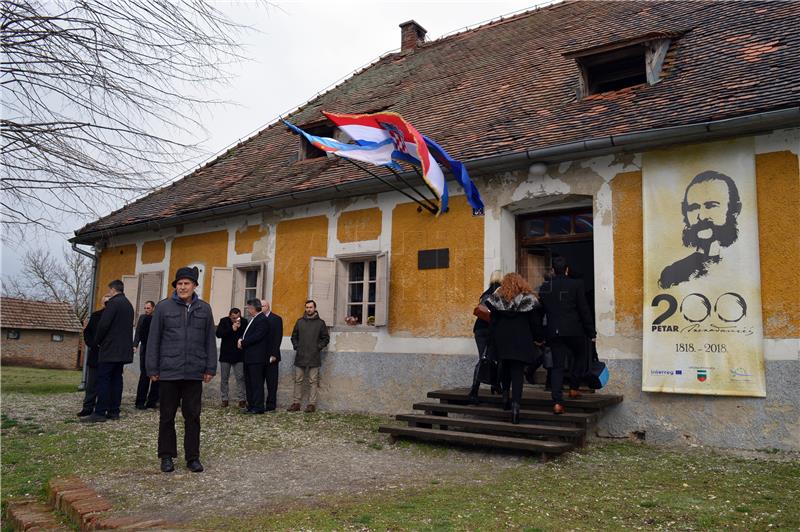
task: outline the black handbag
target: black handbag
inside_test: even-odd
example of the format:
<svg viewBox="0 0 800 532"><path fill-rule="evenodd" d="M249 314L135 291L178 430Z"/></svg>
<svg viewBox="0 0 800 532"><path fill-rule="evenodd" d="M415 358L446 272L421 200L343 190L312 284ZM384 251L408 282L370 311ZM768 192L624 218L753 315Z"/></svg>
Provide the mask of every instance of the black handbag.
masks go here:
<svg viewBox="0 0 800 532"><path fill-rule="evenodd" d="M490 385L497 385L499 381L499 365L497 360L489 354L489 348L487 347L481 354L478 363L478 368L477 373L479 382Z"/></svg>
<svg viewBox="0 0 800 532"><path fill-rule="evenodd" d="M609 377L609 372L605 363L599 360L599 357L597 352L595 343L592 341L592 355L589 362L587 370L584 375L583 380L590 389L601 389L607 384Z"/></svg>

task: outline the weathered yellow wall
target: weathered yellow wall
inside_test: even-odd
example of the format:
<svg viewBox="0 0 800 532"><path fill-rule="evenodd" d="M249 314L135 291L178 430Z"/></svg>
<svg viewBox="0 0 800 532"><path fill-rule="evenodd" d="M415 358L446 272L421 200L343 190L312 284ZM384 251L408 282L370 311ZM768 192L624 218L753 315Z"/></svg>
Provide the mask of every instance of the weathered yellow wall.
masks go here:
<svg viewBox="0 0 800 532"><path fill-rule="evenodd" d="M309 274L310 258L316 256L325 257L327 253L328 231L328 216L317 216L283 221L277 224L276 237L275 264L272 303L273 312L283 317L284 335L290 336L296 319L302 315L304 302L307 298Z"/></svg>
<svg viewBox="0 0 800 532"><path fill-rule="evenodd" d="M788 151L782 151L756 155L756 166L761 276L764 336L774 338L800 338L800 239L797 232L797 224L800 219L800 167L798 163L798 156Z"/></svg>
<svg viewBox="0 0 800 532"><path fill-rule="evenodd" d="M254 244L258 240L267 235L268 231L260 226L259 225L247 226L244 230L237 230L235 236L235 250L237 254L241 254L252 253Z"/></svg>
<svg viewBox="0 0 800 532"><path fill-rule="evenodd" d="M203 288L201 298L208 301L210 295L212 267L227 267L228 231L227 230L176 237L173 241L171 247L170 266L168 274L171 283L178 268L194 263L200 263L204 265L202 284Z"/></svg>
<svg viewBox="0 0 800 532"><path fill-rule="evenodd" d="M628 336L642 336L643 290L643 222L642 199L642 173L637 171L618 174L611 180L614 247L614 288L616 333Z"/></svg>
<svg viewBox="0 0 800 532"><path fill-rule="evenodd" d="M159 263L164 260L165 255L166 245L164 240L145 241L142 247L142 251L141 260L143 264Z"/></svg>
<svg viewBox="0 0 800 532"><path fill-rule="evenodd" d="M483 289L484 265L484 218L474 216L463 195L451 198L449 212L436 219L426 212L418 213L416 203L399 204L393 209L389 307L389 333L409 333L415 336L441 336L446 337L471 336L474 319L472 311ZM418 250L450 248L450 267L446 269L418 270Z"/></svg>
<svg viewBox="0 0 800 532"><path fill-rule="evenodd" d="M98 260L98 266L97 281L95 299L95 309L100 308L103 295L108 291L107 286L110 281L117 279L121 279L123 275L131 275L135 274L137 247L135 244L105 248L100 254Z"/></svg>
<svg viewBox="0 0 800 532"><path fill-rule="evenodd" d="M382 217L380 208L371 208L345 212L339 216L337 227L337 240L342 243L377 239L380 236L382 227Z"/></svg>

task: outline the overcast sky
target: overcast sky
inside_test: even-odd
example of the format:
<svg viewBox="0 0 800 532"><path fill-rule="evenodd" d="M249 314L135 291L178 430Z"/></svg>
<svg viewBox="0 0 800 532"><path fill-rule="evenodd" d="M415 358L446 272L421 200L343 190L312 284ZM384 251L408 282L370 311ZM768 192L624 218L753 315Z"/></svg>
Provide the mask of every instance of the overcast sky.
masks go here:
<svg viewBox="0 0 800 532"><path fill-rule="evenodd" d="M427 30L428 40L434 40L454 31L544 3L536 0L512 1L412 1L408 2L370 1L333 1L301 2L274 0L269 7L251 2L220 2L215 4L234 20L251 25L257 30L244 36L246 44L245 54L253 60L233 69L235 77L231 85L217 89L217 96L234 104L211 108L202 118L206 131L197 133L210 157L272 122L278 115L294 109L335 83L387 52L398 49L400 45L400 23L413 18ZM44 246L57 250L67 242L63 237L49 235L18 246L2 245L2 272L4 276L17 274L26 246ZM93 219L64 219L63 228L71 232Z"/></svg>

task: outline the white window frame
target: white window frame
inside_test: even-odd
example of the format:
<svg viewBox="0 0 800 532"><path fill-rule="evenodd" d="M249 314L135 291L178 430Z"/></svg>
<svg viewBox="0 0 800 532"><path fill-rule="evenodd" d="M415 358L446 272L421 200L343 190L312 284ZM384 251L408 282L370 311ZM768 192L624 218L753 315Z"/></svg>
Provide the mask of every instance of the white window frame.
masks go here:
<svg viewBox="0 0 800 532"><path fill-rule="evenodd" d="M318 306L324 299L326 307L320 310L320 316L324 313L334 318L330 322L326 321L329 326L335 327L337 331L351 331L356 330L373 331L388 325L389 261L388 252L368 252L364 253L338 255L333 258L312 257L311 262L309 285L309 299L319 299ZM356 262L366 262L376 260L376 277L375 324L362 323L355 325L348 325L345 320L349 312L349 264ZM331 268L324 267L325 275L330 275L330 269L333 269L333 284L335 288L331 302L319 291L330 285L318 279L315 284L315 271L319 269L315 265L322 267L327 263ZM368 299L368 269L366 269L364 283L365 295ZM364 309L368 309L369 303L363 301ZM315 287L319 293L314 293Z"/></svg>
<svg viewBox="0 0 800 532"><path fill-rule="evenodd" d="M265 285L267 266L265 262L250 262L246 263L233 264L233 284L231 298L231 307L240 308L243 312L246 305L245 295L246 283L246 273L249 271L258 271L256 290L256 298L263 299L265 296Z"/></svg>

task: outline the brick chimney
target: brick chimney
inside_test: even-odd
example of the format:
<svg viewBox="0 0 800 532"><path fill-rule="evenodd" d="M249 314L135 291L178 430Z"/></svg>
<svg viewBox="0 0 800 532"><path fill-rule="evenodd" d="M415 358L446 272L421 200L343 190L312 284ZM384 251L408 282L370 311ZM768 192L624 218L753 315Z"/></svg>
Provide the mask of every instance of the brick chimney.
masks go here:
<svg viewBox="0 0 800 532"><path fill-rule="evenodd" d="M425 36L427 32L423 27L413 20L409 20L399 25L401 29L401 53L415 49L420 44L424 43Z"/></svg>

